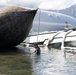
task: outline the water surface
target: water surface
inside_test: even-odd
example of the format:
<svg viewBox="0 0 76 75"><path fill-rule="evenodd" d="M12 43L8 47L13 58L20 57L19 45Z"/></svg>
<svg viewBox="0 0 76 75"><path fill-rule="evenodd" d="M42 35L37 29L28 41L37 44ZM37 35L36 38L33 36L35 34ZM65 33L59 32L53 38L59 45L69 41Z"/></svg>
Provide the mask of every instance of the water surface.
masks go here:
<svg viewBox="0 0 76 75"><path fill-rule="evenodd" d="M59 49L50 48L46 47L40 47L41 51L41 53L38 57L37 55L33 53L35 49L32 47L29 48L29 47L18 46L17 48L13 48L5 49L0 48L0 75L76 75L76 52L72 52L74 51L70 52L71 51L66 52L63 51Z"/></svg>
<svg viewBox="0 0 76 75"><path fill-rule="evenodd" d="M39 56L35 56L37 55L33 56L32 54L31 58L32 60L32 65L34 72L35 75L76 75L76 53L74 52L65 52L61 50L50 48L50 49L46 47L45 48L41 48L41 55Z"/></svg>
<svg viewBox="0 0 76 75"><path fill-rule="evenodd" d="M32 67L31 61L29 57L29 55L28 57L26 52L28 49L24 47L18 47L16 48L6 48L4 49L0 48L0 75L33 75L32 72L33 72Z"/></svg>

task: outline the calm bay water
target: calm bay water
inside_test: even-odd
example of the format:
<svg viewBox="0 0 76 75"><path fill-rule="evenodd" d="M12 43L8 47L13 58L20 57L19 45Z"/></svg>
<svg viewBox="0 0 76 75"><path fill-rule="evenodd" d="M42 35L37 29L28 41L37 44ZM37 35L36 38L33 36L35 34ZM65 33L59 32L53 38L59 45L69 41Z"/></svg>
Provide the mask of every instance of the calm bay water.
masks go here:
<svg viewBox="0 0 76 75"><path fill-rule="evenodd" d="M61 50L50 48L44 47L40 47L41 51L41 55L39 56L38 56L33 53L35 49L32 47L28 48L28 47L19 46L16 48L4 49L0 49L0 75L76 75L76 53L72 52L65 52L65 53Z"/></svg>

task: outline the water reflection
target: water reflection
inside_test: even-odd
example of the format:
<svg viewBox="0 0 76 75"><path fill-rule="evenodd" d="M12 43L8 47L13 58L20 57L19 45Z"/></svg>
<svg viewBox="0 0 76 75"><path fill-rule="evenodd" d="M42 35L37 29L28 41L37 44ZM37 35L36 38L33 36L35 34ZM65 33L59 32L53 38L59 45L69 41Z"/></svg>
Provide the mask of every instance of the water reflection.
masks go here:
<svg viewBox="0 0 76 75"><path fill-rule="evenodd" d="M32 72L32 66L30 58L27 54L28 50L29 52L28 48L20 46L19 47L9 48L0 48L0 75L34 75L32 74L33 70Z"/></svg>
<svg viewBox="0 0 76 75"><path fill-rule="evenodd" d="M41 48L41 55L40 56L32 55L31 56L32 61L32 65L34 72L35 75L76 75L76 70L75 72L76 68L76 54L65 52L64 52L61 50L57 50L52 48L50 49L46 47L47 48Z"/></svg>

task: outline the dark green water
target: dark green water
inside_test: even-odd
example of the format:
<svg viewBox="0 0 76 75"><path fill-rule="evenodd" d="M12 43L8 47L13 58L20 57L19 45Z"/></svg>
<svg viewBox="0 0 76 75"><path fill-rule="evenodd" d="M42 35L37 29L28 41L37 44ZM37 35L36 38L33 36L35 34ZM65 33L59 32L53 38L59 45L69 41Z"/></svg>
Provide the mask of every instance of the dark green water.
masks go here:
<svg viewBox="0 0 76 75"><path fill-rule="evenodd" d="M33 73L31 61L29 56L27 55L25 51L28 49L21 47L19 47L17 48L4 49L0 49L0 75L33 75L33 74L32 71Z"/></svg>

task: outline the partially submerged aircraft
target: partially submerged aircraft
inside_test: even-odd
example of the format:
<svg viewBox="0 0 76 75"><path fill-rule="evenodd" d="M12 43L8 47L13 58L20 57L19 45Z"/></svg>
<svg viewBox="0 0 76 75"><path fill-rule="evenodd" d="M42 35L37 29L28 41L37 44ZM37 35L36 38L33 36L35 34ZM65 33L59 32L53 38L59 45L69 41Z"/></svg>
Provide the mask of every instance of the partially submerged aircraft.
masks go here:
<svg viewBox="0 0 76 75"><path fill-rule="evenodd" d="M70 28L72 30L73 27L76 27L76 19L70 16L59 13L53 12L42 10L38 10L38 11L35 17L33 22L33 26L29 35L25 41L24 42L32 44L33 43L46 44L48 44L50 40L51 43L50 44L58 43L63 41L63 35L68 33L70 35L65 35L65 36L70 36L71 38L69 40L68 39L69 37L67 38L66 43L67 41L68 40L68 42L71 41L76 41L75 39L75 35L73 40L72 37L73 36L76 31L75 31L71 33L70 31L70 34L67 32ZM58 32L61 31L63 32ZM66 29L66 33L65 31ZM60 37L62 38L59 38ZM47 43L46 42L47 40Z"/></svg>

